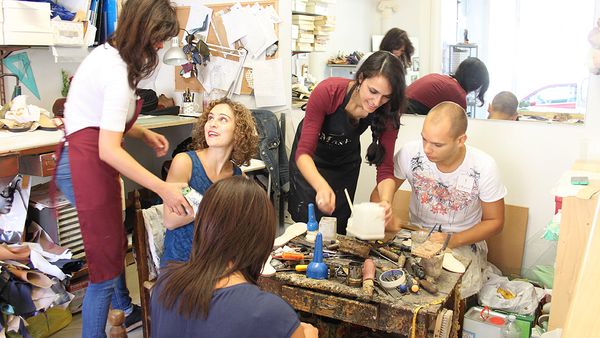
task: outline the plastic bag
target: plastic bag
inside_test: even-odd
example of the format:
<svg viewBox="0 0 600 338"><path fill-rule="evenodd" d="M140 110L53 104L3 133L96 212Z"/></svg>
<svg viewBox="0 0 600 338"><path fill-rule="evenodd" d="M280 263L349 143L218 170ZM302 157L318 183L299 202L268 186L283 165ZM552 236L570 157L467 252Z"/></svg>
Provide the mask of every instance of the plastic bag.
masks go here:
<svg viewBox="0 0 600 338"><path fill-rule="evenodd" d="M532 314L535 310L544 294L544 291L540 289L539 292L531 283L524 281L509 281L508 278L487 272L486 276L488 280L484 284L478 295L479 304L495 309L503 310L524 315Z"/></svg>

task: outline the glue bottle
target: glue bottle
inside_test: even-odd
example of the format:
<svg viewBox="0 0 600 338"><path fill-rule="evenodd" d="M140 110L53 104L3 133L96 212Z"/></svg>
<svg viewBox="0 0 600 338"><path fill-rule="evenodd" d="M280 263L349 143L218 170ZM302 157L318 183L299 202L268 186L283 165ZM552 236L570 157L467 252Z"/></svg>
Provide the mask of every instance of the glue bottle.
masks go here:
<svg viewBox="0 0 600 338"><path fill-rule="evenodd" d="M316 219L314 208L314 204L309 202L308 207L308 213L307 230L306 237L305 237L307 241L312 243L316 241L315 240L318 230L319 225Z"/></svg>

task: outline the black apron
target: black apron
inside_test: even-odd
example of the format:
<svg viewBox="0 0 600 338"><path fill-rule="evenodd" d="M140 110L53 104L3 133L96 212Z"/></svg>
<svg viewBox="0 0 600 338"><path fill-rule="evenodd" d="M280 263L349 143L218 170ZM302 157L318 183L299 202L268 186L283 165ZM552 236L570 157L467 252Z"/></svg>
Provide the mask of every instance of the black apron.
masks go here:
<svg viewBox="0 0 600 338"><path fill-rule="evenodd" d="M343 102L334 113L326 116L320 131L316 148L312 158L318 171L328 183L336 195L336 205L332 217L337 217L337 233L346 234L347 221L351 213L349 206L344 193L345 188L353 201L361 165L361 154L360 135L370 126L372 117L370 113L366 118L359 120L358 124L353 125L345 109L353 91L350 91L345 97ZM304 178L297 166L295 159L296 150L303 126L303 120L298 127L293 145L289 163L290 175L290 190L288 200L288 209L293 220L297 222L306 222L308 218L307 212L309 203L315 203L316 192ZM315 206L317 220L325 215Z"/></svg>

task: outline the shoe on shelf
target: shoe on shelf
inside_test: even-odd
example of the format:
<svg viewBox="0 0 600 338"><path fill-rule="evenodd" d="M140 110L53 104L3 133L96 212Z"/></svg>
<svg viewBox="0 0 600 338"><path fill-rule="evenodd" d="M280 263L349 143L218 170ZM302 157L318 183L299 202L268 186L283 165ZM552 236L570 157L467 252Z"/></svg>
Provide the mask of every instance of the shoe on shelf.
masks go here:
<svg viewBox="0 0 600 338"><path fill-rule="evenodd" d="M140 306L135 304L133 304L133 309L131 313L125 317L124 325L126 329L127 333L133 330L142 326L142 310Z"/></svg>

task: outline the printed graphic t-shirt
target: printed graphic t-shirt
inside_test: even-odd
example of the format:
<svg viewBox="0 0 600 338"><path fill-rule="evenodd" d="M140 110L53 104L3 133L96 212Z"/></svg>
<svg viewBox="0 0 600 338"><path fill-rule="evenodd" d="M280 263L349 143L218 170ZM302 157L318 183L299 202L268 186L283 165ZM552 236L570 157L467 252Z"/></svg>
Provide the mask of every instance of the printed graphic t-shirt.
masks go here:
<svg viewBox="0 0 600 338"><path fill-rule="evenodd" d="M481 221L482 210L480 201L487 202L494 202L503 198L506 194L506 187L502 184L497 166L493 158L479 149L467 146L464 161L454 172L446 173L439 171L435 163L431 162L424 153L421 140L405 144L394 156L394 173L397 178L409 180L412 190L409 207L411 222L426 227L432 227L437 224L441 224L443 232L460 232L470 228Z"/></svg>

